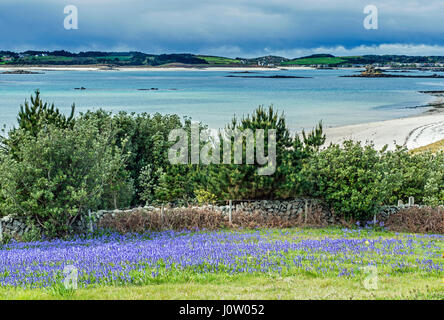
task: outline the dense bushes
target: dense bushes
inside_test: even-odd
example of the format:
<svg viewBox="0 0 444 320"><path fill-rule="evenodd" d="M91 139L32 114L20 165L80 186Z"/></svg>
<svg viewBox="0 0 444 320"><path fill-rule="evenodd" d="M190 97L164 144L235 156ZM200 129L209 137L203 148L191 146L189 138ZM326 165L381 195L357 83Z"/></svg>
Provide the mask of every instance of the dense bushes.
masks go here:
<svg viewBox="0 0 444 320"><path fill-rule="evenodd" d="M302 175L306 180L307 184L305 191L307 195L319 197L325 200L336 212L350 218L367 218L376 212L381 205L395 204L399 200L406 202L409 196L414 196L417 202L436 206L444 202L444 153L433 154L427 153L411 155L406 149L400 148L394 151L376 151L372 145L363 146L359 143L347 141L341 146L333 145L315 154L305 163Z"/></svg>
<svg viewBox="0 0 444 320"><path fill-rule="evenodd" d="M66 234L78 216L88 210L118 208L156 203L174 202L186 205L194 201L211 202L232 199L286 199L302 195L324 199L340 215L346 218L365 219L374 214L380 205L396 203L399 198L405 202L410 195L423 204L437 205L444 202L444 154L412 154L401 148L394 151L376 151L373 146L365 146L349 141L340 146L333 145L320 150L325 141L321 123L311 133L293 136L287 128L284 115L280 115L271 107L267 109L262 107L240 120L234 118L227 128L240 131L265 129L264 151L268 150L269 138L267 132L276 131L276 158L273 175L260 175L257 170L264 166L255 159L253 163L246 164L246 143L242 144L243 165L229 164L171 164L168 159L168 151L175 141L169 141L170 131L181 128L190 133L192 125L190 119L181 120L177 115L130 114L123 112L113 115L102 110L66 117L53 106L43 103L38 93L20 109L17 126L0 139L0 215L13 214L24 216L31 224L41 226L49 236ZM233 164L234 144L231 144L230 156ZM258 147L257 141L253 139L255 155ZM206 126L199 124L200 131L206 132ZM203 144L213 138L207 137ZM224 156L221 149L220 159ZM223 146L223 138L219 142Z"/></svg>
<svg viewBox="0 0 444 320"><path fill-rule="evenodd" d="M43 228L48 235L60 235L69 231L70 227L79 215L89 209L96 209L103 205L103 199L107 196L119 197L120 190L131 191L131 182L121 169L124 165L124 160L121 150L109 143L111 132L109 128L103 127L99 129L95 121L86 121L79 119L72 128L59 128L52 124L48 124L35 137L24 129L15 130L15 137L21 141L13 153L1 154L0 167L0 175L1 195L4 200L0 202L1 213L21 215L30 222ZM110 194L106 194L105 190L109 190Z"/></svg>
<svg viewBox="0 0 444 320"><path fill-rule="evenodd" d="M134 195L131 201L131 205L139 205L144 201L151 202L155 200L155 188L158 184L163 172L165 172L170 164L167 157L168 149L172 143L168 141L168 136L171 130L183 127L181 120L177 115L162 115L158 114L150 115L145 113L139 114L120 112L115 115L101 110L94 112L89 112L82 114L80 118L87 119L94 119L100 123L111 123L112 131L112 140L110 143L122 149L127 156L125 164L125 169L129 174L134 183Z"/></svg>
<svg viewBox="0 0 444 320"><path fill-rule="evenodd" d="M309 159L304 168L303 174L307 181L307 186L306 193L318 197L325 199L328 204L337 212L351 218L363 218L376 212L377 208L382 202L386 196L387 189L384 183L385 178L380 168L381 164L380 162L381 154L370 146L363 147L358 143L347 141L342 148L338 145L333 145L319 152Z"/></svg>
<svg viewBox="0 0 444 320"><path fill-rule="evenodd" d="M383 170L385 174L391 176L390 186L390 193L385 202L393 204L399 199L406 202L409 196L413 196L417 202L429 205L436 205L444 203L444 152L433 154L428 152L412 154L403 149L399 149L392 152L386 152L383 156L382 160L383 164Z"/></svg>

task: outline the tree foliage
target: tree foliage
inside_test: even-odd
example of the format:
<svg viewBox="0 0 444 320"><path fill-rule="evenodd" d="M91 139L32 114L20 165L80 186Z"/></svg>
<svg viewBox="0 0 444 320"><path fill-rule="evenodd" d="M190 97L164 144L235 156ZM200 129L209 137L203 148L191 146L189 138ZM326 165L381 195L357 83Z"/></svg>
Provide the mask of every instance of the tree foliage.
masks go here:
<svg viewBox="0 0 444 320"><path fill-rule="evenodd" d="M0 177L1 195L4 201L0 203L0 210L6 214L12 214L24 217L29 223L41 226L47 235L55 236L62 235L70 232L73 224L80 215L90 209L94 210L99 208L103 204L102 197L105 193L105 186L115 186L129 183L129 181L119 181L119 168L124 168L124 163L121 149L111 144L112 131L110 126L99 128L98 123L93 121L78 120L71 128L62 128L50 124L34 136L28 130L20 129L15 132L20 142L14 154L2 154L0 164Z"/></svg>
<svg viewBox="0 0 444 320"><path fill-rule="evenodd" d="M223 200L285 199L302 196L321 198L338 214L346 218L367 218L376 212L381 205L394 204L400 199L406 202L413 195L416 202L433 205L443 204L444 200L444 153L430 153L412 154L400 147L395 151L376 150L373 146L347 141L342 145L323 146L326 140L321 122L311 132L292 135L286 123L284 114L280 114L272 107L258 107L252 114L239 119L235 116L226 127L228 132L253 133L253 140L243 138L241 146L242 164L235 164L235 137L219 134L219 139L210 135L206 126L199 122L198 126L202 140L198 149L201 154L205 144L218 147L209 152L211 156L219 154L219 163L204 163L201 158L199 163L173 164L168 159L168 151L175 142L168 140L172 129L183 129L190 135L193 127L190 118L181 119L176 115L120 113L114 115L102 110L81 114L74 119L74 105L69 116L65 116L53 104L43 103L38 90L21 108L18 117L18 127L11 130L0 140L0 215L12 214L24 217L32 225L42 227L47 235L56 236L69 233L77 219L88 210L122 208L131 206L172 202L177 204L212 203ZM258 171L266 166L257 159L257 151L263 148L264 157L268 156L269 136L270 131L275 129L276 147L276 160L271 175L261 175ZM228 156L231 163L223 165L225 142L229 145ZM264 144L259 146L257 129L264 130ZM253 150L255 158L247 164L247 153Z"/></svg>
<svg viewBox="0 0 444 320"><path fill-rule="evenodd" d="M258 163L256 156L253 164L246 164L247 141L242 146L242 153L243 165L233 164L234 152L234 138L231 142L231 164L211 164L206 168L202 186L222 199L285 199L299 194L301 185L300 169L302 168L302 161L309 157L311 153L324 143L325 139L322 130L322 123L306 136L304 131L302 141L298 134L292 137L286 123L284 114L279 115L271 105L267 108L261 106L239 121L235 116L227 127L228 131L238 129L241 133L248 129L255 133L257 129L263 129L265 133L264 151L268 150L268 130L276 130L276 168L274 173L270 175L260 175L257 171L265 165ZM257 135L254 139L254 154L257 154ZM223 150L223 145L221 141L221 150ZM224 137L219 137L222 142Z"/></svg>
<svg viewBox="0 0 444 320"><path fill-rule="evenodd" d="M433 154L429 153L417 154L411 154L404 148L398 147L395 151L377 150L371 145L362 146L361 144L346 140L343 145L331 145L327 148L313 155L304 166L302 175L306 181L305 195L323 198L337 213L349 218L367 218L376 212L381 205L394 205L400 200L407 202L409 197L413 196L416 202L431 205L436 205L444 203L444 153Z"/></svg>
<svg viewBox="0 0 444 320"><path fill-rule="evenodd" d="M53 125L60 128L72 128L75 122L74 117L75 107L74 103L71 107L71 114L67 117L54 106L56 105L45 102L40 98L40 91L36 89L35 96L30 97L30 103L26 99L24 105L20 105L20 108L17 119L18 124L18 128L14 128L9 132L7 137L2 135L0 138L0 148L7 152L14 154L21 142L22 133L17 133L18 129L21 132L25 131L29 133L31 136L36 137L42 129L48 126Z"/></svg>

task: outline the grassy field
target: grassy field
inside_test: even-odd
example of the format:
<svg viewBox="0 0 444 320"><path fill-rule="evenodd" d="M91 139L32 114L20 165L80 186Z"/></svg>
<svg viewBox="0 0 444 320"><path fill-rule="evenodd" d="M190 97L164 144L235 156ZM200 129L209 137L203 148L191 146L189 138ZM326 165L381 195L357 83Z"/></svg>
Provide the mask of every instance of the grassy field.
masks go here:
<svg viewBox="0 0 444 320"><path fill-rule="evenodd" d="M179 234L169 233L141 236L131 239L120 237L90 241L78 241L73 245L53 243L11 245L0 248L0 265L8 264L5 259L13 260L19 255L14 265L35 260L24 269L4 271L0 270L0 299L262 299L444 299L444 280L443 267L444 237L435 235L420 235L400 234L370 229L341 229L337 228L315 229L294 229L250 231L229 231ZM26 283L44 278L45 272L50 273L45 267L52 264L60 268L64 265L59 259L69 257L71 264L79 265L79 290L66 290L59 280L32 289L27 285L10 285L14 279L26 277ZM113 281L109 281L115 266L121 263L124 267ZM370 265L376 266L373 272L362 268ZM32 251L38 245L38 251ZM86 258L87 254L94 258Z"/></svg>
<svg viewBox="0 0 444 320"><path fill-rule="evenodd" d="M63 62L69 62L74 60L74 58L73 57L55 56L27 56L22 58L21 59L21 60L27 63L42 63Z"/></svg>
<svg viewBox="0 0 444 320"><path fill-rule="evenodd" d="M197 57L203 59L210 64L222 65L231 64L239 64L240 62L239 60L228 58L222 57L204 56L199 56Z"/></svg>
<svg viewBox="0 0 444 320"><path fill-rule="evenodd" d="M97 288L81 289L63 292L50 289L0 289L0 299L27 300L31 299L54 300L74 299L79 300L111 299L134 300L197 300L202 299L217 300L221 299L236 300L255 299L266 300L291 300L296 299L300 300L313 299L319 300L336 299L352 300L357 299L444 299L444 284L440 280L428 279L412 276L398 276L390 278L382 278L379 282L377 290L366 290L361 282L334 278L315 278L307 275L291 276L268 276L240 275L233 277L215 276L178 283L165 283L137 286L102 286Z"/></svg>
<svg viewBox="0 0 444 320"><path fill-rule="evenodd" d="M284 65L320 65L324 64L329 65L333 65L341 63L347 61L347 60L337 57L321 57L317 58L305 58L293 60L281 63Z"/></svg>

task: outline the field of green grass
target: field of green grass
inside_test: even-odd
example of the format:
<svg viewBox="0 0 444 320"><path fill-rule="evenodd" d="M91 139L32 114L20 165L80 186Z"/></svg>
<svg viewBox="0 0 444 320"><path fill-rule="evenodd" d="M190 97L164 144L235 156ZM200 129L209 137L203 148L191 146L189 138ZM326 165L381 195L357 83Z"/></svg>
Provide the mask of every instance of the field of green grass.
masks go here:
<svg viewBox="0 0 444 320"><path fill-rule="evenodd" d="M176 235L170 240L180 242L180 253L189 250L194 246L204 246L202 263L193 267L180 267L169 265L163 260L159 262L158 276L148 276L140 269L131 273L131 281L116 283L93 283L75 290L67 290L60 285L30 289L17 286L1 286L0 299L189 299L392 299L444 299L444 236L435 235L401 234L371 229L349 229L331 228L321 229L293 229L250 231L224 231L217 233L193 233L185 235ZM230 250L240 247L234 260L241 267L235 272L223 268L223 263L215 270L205 256L212 256L212 239L223 242L235 239L236 243L226 244ZM199 251L194 247L185 260L198 259ZM265 272L257 272L248 268L272 266ZM370 265L376 267L374 272L362 269ZM215 253L220 260L225 252ZM197 236L198 241L188 241ZM267 248L262 253L258 248ZM0 283L3 276L0 271ZM7 249L0 247L0 252Z"/></svg>
<svg viewBox="0 0 444 320"><path fill-rule="evenodd" d="M266 275L255 275L219 276L215 275L178 282L164 283L135 286L101 286L96 288L80 289L73 291L60 291L49 289L0 289L0 299L5 300L109 300L232 300L325 300L334 299L349 300L388 299L392 300L419 299L444 300L444 282L440 279L433 278L429 279L418 276L411 275L388 277L380 277L377 290L368 290L364 288L363 281L354 281L332 277L326 278L318 278L307 275L288 276Z"/></svg>
<svg viewBox="0 0 444 320"><path fill-rule="evenodd" d="M347 60L337 57L320 57L316 58L305 58L293 60L281 63L283 64L281 65L316 65L318 64L323 65L321 64L331 65L340 64L338 63L346 62Z"/></svg>
<svg viewBox="0 0 444 320"><path fill-rule="evenodd" d="M29 56L21 58L21 60L26 62L28 63L33 62L37 63L54 62L68 62L74 60L74 58L73 57L55 56L36 56L38 57L32 56Z"/></svg>
<svg viewBox="0 0 444 320"><path fill-rule="evenodd" d="M95 57L95 59L113 60L117 59L116 58L120 61L129 61L133 58L132 57L131 55L126 55L122 56L109 56Z"/></svg>
<svg viewBox="0 0 444 320"><path fill-rule="evenodd" d="M240 62L239 60L228 58L222 57L204 56L199 56L197 57L203 59L210 64L218 64L222 65L231 64L239 64Z"/></svg>

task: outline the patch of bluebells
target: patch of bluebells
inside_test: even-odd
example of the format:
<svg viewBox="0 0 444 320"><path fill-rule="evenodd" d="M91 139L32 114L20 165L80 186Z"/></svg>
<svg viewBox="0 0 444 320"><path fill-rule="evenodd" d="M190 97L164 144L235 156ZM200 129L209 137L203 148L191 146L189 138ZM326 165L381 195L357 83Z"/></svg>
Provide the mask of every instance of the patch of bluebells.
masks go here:
<svg viewBox="0 0 444 320"><path fill-rule="evenodd" d="M52 286L63 279L63 270L66 265L74 265L78 270L80 288L100 285L131 284L145 284L185 276L225 273L229 275L244 273L279 274L284 275L302 273L308 273L320 276L356 277L362 274L362 267L371 265L382 268L389 275L405 272L414 272L433 275L443 273L443 265L441 257L443 237L435 235L400 235L393 238L371 237L360 229L344 229L338 233L314 239L308 238L301 233L267 231L243 232L175 232L171 231L139 235L135 234L122 235L114 234L87 239L78 237L68 241L58 240L22 243L14 242L0 246L0 286L18 286L31 288Z"/></svg>
<svg viewBox="0 0 444 320"><path fill-rule="evenodd" d="M385 224L383 221L371 220L370 221L366 221L364 226L362 227L361 227L361 223L359 221L355 223L358 228L362 228L367 230L371 229L379 231L386 231Z"/></svg>

